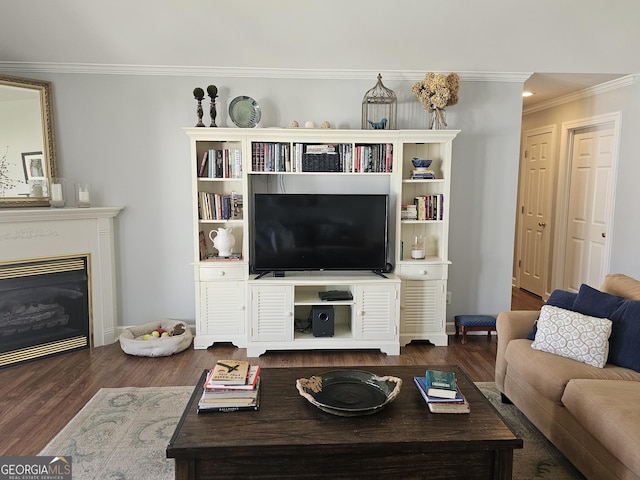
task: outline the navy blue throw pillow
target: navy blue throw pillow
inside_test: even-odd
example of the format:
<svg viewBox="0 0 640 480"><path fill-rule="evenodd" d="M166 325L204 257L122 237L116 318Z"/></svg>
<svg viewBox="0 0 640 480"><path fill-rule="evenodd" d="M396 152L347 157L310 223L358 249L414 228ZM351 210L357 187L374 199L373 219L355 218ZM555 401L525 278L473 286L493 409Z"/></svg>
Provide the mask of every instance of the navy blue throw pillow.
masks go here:
<svg viewBox="0 0 640 480"><path fill-rule="evenodd" d="M608 362L613 364L640 372L640 301L624 300L618 309L615 310L609 318L612 320L612 329L609 341L609 353Z"/></svg>
<svg viewBox="0 0 640 480"><path fill-rule="evenodd" d="M582 314L600 318L611 318L612 313L623 304L624 298L605 293L593 288L583 283L580 288L576 299L573 306L573 310Z"/></svg>
<svg viewBox="0 0 640 480"><path fill-rule="evenodd" d="M552 293L546 303L548 305L549 305L568 310L574 310L574 304L578 295L577 293L556 289ZM532 330L526 338L530 340L535 340L535 335L537 331L537 319Z"/></svg>
<svg viewBox="0 0 640 480"><path fill-rule="evenodd" d="M558 289L553 291L546 303L548 305L549 305L568 310L574 310L574 305L578 295L577 293L561 290Z"/></svg>

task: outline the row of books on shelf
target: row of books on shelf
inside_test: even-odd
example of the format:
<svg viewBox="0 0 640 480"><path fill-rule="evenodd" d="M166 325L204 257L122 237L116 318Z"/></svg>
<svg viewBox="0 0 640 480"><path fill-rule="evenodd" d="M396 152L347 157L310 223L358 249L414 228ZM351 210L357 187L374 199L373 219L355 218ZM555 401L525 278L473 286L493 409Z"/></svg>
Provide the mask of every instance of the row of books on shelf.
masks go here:
<svg viewBox="0 0 640 480"><path fill-rule="evenodd" d="M207 374L203 389L198 405L198 413L228 412L243 411L258 411L260 404L260 365L251 365L248 361L240 360L218 360L215 365Z"/></svg>
<svg viewBox="0 0 640 480"><path fill-rule="evenodd" d="M202 220L241 220L243 217L243 195L233 192L230 194L223 194L204 192L198 192L198 200L199 218Z"/></svg>
<svg viewBox="0 0 640 480"><path fill-rule="evenodd" d="M343 144L310 144L296 143L292 145L288 143L254 142L252 146L252 171L257 172L380 172L391 173L393 166L393 151L392 144L373 144L361 145Z"/></svg>
<svg viewBox="0 0 640 480"><path fill-rule="evenodd" d="M198 177L209 178L242 178L242 161L241 150L237 148L229 149L210 149L204 152L198 168Z"/></svg>
<svg viewBox="0 0 640 480"><path fill-rule="evenodd" d="M444 212L444 194L435 194L431 195L427 195L415 196L413 204L401 204L401 220L443 220Z"/></svg>
<svg viewBox="0 0 640 480"><path fill-rule="evenodd" d="M458 388L454 371L450 372L434 370L427 370L424 376L418 377L414 377L414 382L418 390L421 394L431 413L452 413L461 414L470 412L469 404Z"/></svg>

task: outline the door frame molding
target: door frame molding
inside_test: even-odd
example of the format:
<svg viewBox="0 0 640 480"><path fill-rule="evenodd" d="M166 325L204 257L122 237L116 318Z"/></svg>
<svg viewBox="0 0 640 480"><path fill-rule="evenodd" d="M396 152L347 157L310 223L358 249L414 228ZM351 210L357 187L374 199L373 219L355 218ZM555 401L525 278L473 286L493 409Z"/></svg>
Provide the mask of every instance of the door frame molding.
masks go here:
<svg viewBox="0 0 640 480"><path fill-rule="evenodd" d="M618 111L561 123L561 132L560 158L558 176L556 202L558 214L555 219L556 240L553 244L553 283L551 290L555 288L561 288L564 284L564 263L567 234L568 211L570 194L571 174L571 162L574 137L577 131L581 129L611 125L614 135L612 161L613 159L613 170L612 174L613 186L611 202L612 224L615 213L615 203L619 157L619 151L621 131L621 121L622 113ZM606 256L605 261L607 268L610 264L612 240L609 238L605 252ZM614 228L610 227L606 235L610 235Z"/></svg>
<svg viewBox="0 0 640 480"><path fill-rule="evenodd" d="M524 205L525 181L526 183L527 173L525 168L525 151L528 138L547 133L551 134L550 154L552 155L550 177L552 183L557 169L556 164L558 163L556 159L557 151L557 124L548 125L528 130L522 132L521 141L519 173L518 202L516 224L516 241L514 261L514 277L513 282L515 287L520 288L521 276L521 267L519 263L522 257L522 238L523 232L522 209ZM547 260L543 274L543 285L546 295L548 295L549 262ZM551 236L549 244L550 256L554 247L553 236ZM551 188L549 202L551 207L555 189ZM550 220L553 219L554 213L551 208L550 216Z"/></svg>

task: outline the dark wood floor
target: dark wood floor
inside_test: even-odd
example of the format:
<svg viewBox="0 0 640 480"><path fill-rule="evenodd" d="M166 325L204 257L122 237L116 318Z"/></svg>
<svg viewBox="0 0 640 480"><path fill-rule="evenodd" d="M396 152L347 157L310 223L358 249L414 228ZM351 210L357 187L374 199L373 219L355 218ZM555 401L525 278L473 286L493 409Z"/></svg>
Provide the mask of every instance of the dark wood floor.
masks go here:
<svg viewBox="0 0 640 480"><path fill-rule="evenodd" d="M35 455L65 426L100 388L164 386L175 385L195 385L202 371L212 366L218 358L246 359L246 350L223 344L204 350L188 349L174 356L157 358L135 357L124 354L117 343L112 345L74 352L0 369L0 384L3 388L0 403L0 456L17 455ZM320 366L326 367L347 366L361 367L369 365L436 365L457 364L475 381L493 381L496 349L495 335L488 342L486 334L468 336L468 343L463 346L452 336L448 347L437 347L425 342L415 342L402 348L400 356L389 356L378 351L331 351L269 352L259 357L258 362L263 367ZM542 300L514 288L513 309L536 309L542 304Z"/></svg>

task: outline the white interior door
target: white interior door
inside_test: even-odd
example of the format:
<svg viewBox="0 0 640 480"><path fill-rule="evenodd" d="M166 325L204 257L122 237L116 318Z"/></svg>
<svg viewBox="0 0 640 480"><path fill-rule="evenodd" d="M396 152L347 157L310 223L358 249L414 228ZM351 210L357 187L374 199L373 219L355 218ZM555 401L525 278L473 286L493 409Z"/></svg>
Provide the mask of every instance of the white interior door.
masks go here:
<svg viewBox="0 0 640 480"><path fill-rule="evenodd" d="M610 255L607 236L613 211L614 167L615 134L613 129L609 124L601 127L597 127L575 131L572 144L567 232L564 259L564 290L578 291L581 284L585 283L597 288L602 282L608 270Z"/></svg>
<svg viewBox="0 0 640 480"><path fill-rule="evenodd" d="M550 236L547 225L550 224L550 201L552 177L551 173L553 148L552 147L552 131L525 135L524 157L522 167L524 172L521 217L522 226L520 230L520 287L539 296L543 296L546 277L546 267L548 263L550 243Z"/></svg>

